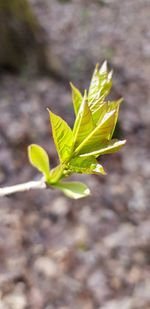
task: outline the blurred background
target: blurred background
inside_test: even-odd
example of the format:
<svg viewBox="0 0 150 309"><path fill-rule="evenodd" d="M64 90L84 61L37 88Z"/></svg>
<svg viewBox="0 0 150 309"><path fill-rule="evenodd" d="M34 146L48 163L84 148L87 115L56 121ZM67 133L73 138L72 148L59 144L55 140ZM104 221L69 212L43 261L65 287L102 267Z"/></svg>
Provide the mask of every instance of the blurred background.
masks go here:
<svg viewBox="0 0 150 309"><path fill-rule="evenodd" d="M69 83L70 80L83 92L84 88L88 87L95 64L108 60L109 68L114 70L114 82L111 97L117 99L124 96L124 102L121 107L117 132L118 138L127 138L127 144L119 153L102 157L102 162L107 172L108 176L73 176L84 181L91 187L92 196L78 201L69 200L58 191L35 192L35 191L19 194L0 200L0 309L146 309L150 309L150 226L149 222L150 188L150 50L150 4L148 0L128 0L124 1L114 0L50 0L0 0L0 182L2 186L20 183L37 177L36 171L30 166L27 156L27 146L33 142L45 147L50 156L52 167L58 162L51 135L47 107L64 118L72 125L74 120Z"/></svg>

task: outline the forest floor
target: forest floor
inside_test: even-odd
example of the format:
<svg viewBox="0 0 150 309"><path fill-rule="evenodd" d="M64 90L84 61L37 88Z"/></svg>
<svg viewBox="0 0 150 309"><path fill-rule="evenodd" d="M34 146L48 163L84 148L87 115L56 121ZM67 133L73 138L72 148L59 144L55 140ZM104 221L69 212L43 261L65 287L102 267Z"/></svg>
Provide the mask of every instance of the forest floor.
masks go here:
<svg viewBox="0 0 150 309"><path fill-rule="evenodd" d="M47 34L47 39L59 70L63 73L66 79L70 80L82 90L87 86L96 63L108 59L110 67L114 69L114 83L112 93L113 98L125 97L121 108L120 115L121 135L127 139L127 144L120 153L102 157L102 162L108 174L107 176L77 176L73 178L85 181L91 189L93 196L77 201L69 200L59 192L54 191L21 193L0 200L0 309L139 309L150 309L150 301L150 158L150 58L150 8L148 0L119 1L115 0L91 1L86 0L70 1L63 4L55 0L32 0L31 2ZM28 162L27 146L32 143L40 144L48 151L52 166L58 163L51 135L47 107L66 119L72 125L73 115L69 85L65 83L46 76L32 76L24 69L19 76L4 73L0 75L0 178L1 186L24 182L38 176Z"/></svg>

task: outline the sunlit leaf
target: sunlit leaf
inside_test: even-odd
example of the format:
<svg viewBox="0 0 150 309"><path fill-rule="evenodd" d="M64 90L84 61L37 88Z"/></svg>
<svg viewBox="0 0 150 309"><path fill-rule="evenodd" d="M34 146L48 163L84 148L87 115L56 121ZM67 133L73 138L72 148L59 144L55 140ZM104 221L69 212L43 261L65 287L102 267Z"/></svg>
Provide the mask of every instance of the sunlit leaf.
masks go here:
<svg viewBox="0 0 150 309"><path fill-rule="evenodd" d="M110 112L115 110L116 111L115 114L114 121L111 133L110 138L112 138L116 125L118 118L119 110L121 102L122 104L123 99L122 98L116 101L108 101L108 111L106 112Z"/></svg>
<svg viewBox="0 0 150 309"><path fill-rule="evenodd" d="M42 173L43 173L46 179L48 179L49 175L50 166L49 163L49 159L47 153L41 146L34 144L33 144L28 147L28 156L31 164L35 167Z"/></svg>
<svg viewBox="0 0 150 309"><path fill-rule="evenodd" d="M110 92L112 85L112 76L113 72L111 70L107 75L106 79L103 83L100 94L100 100L102 101L107 97Z"/></svg>
<svg viewBox="0 0 150 309"><path fill-rule="evenodd" d="M101 147L97 148L97 150L95 147L95 150L93 149L90 150L92 151L81 155L83 157L89 155L89 156L93 156L97 157L104 154L109 154L114 153L118 151L125 145L126 141L126 140L119 141L116 139L112 139L112 140L108 142L109 141L104 141L106 142L102 143Z"/></svg>
<svg viewBox="0 0 150 309"><path fill-rule="evenodd" d="M92 105L93 101L99 98L100 81L99 74L99 65L97 64L95 68L94 72L92 76L91 83L90 83L88 95L89 105Z"/></svg>
<svg viewBox="0 0 150 309"><path fill-rule="evenodd" d="M89 156L85 156L87 157L76 157L71 160L68 167L69 170L74 173L95 174L101 174L105 175L106 173L103 168L102 165L99 164L95 158L96 157Z"/></svg>
<svg viewBox="0 0 150 309"><path fill-rule="evenodd" d="M98 163L96 165L95 163L92 167L91 165L92 169L92 174L99 174L106 175L107 174L104 169L102 165Z"/></svg>
<svg viewBox="0 0 150 309"><path fill-rule="evenodd" d="M100 123L107 112L108 110L108 106L107 102L103 102L105 103L100 104L97 109L96 109L92 112L92 116L94 124L95 124L97 127L98 123Z"/></svg>
<svg viewBox="0 0 150 309"><path fill-rule="evenodd" d="M90 109L89 108L86 94L86 92L78 112L75 122L73 130L74 139L75 147L76 147L91 133L95 126L94 125Z"/></svg>
<svg viewBox="0 0 150 309"><path fill-rule="evenodd" d="M108 67L106 59L102 64L99 70L100 78L101 76L102 81L107 78Z"/></svg>
<svg viewBox="0 0 150 309"><path fill-rule="evenodd" d="M89 136L87 136L85 140L79 145L75 151L75 154L81 154L90 152L95 149L95 148L100 147L101 143L105 140L109 140L112 133L113 128L114 124L114 120L116 116L116 111L111 111L104 116L103 120L92 132Z"/></svg>
<svg viewBox="0 0 150 309"><path fill-rule="evenodd" d="M60 117L50 111L49 110L51 124L52 128L52 132L54 140L58 153L60 160L62 163L68 160L70 157L72 153L73 141L73 135L72 131L66 122Z"/></svg>
<svg viewBox="0 0 150 309"><path fill-rule="evenodd" d="M90 193L90 191L88 187L84 184L80 182L60 182L56 184L53 186L59 189L67 196L71 198L76 199L82 198L88 196Z"/></svg>
<svg viewBox="0 0 150 309"><path fill-rule="evenodd" d="M50 171L49 178L49 179L48 183L51 184L55 183L59 180L60 180L63 175L63 166L64 165L60 164L54 168Z"/></svg>
<svg viewBox="0 0 150 309"><path fill-rule="evenodd" d="M78 89L71 83L70 83L72 90L72 97L74 109L75 115L77 115L79 109L83 99L82 96L82 95Z"/></svg>
<svg viewBox="0 0 150 309"><path fill-rule="evenodd" d="M99 110L98 110L92 115L95 121L97 121L96 124L96 126L103 123L104 120L109 116L111 112L114 112L114 116L112 117L112 121L110 134L108 138L109 139L113 138L112 137L117 123L119 111L120 105L122 101L122 98L116 101L109 101L100 106Z"/></svg>
<svg viewBox="0 0 150 309"><path fill-rule="evenodd" d="M98 64L95 69L92 77L91 82L89 89L88 97L90 109L91 109L92 113L99 108L99 106L103 103L105 99L108 95L111 89L112 85L112 71L110 72L108 72L107 67L107 62L105 61L101 67L99 71L99 69Z"/></svg>

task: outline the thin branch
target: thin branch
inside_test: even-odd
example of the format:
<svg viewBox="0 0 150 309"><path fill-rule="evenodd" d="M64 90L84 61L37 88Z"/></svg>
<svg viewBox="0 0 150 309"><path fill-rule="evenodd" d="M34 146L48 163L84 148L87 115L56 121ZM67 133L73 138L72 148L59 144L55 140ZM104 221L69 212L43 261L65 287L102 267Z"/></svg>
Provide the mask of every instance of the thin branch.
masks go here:
<svg viewBox="0 0 150 309"><path fill-rule="evenodd" d="M17 193L18 192L23 192L28 191L34 189L46 189L46 184L43 179L36 181L32 181L24 183L11 186L2 188L0 188L0 197L2 197Z"/></svg>

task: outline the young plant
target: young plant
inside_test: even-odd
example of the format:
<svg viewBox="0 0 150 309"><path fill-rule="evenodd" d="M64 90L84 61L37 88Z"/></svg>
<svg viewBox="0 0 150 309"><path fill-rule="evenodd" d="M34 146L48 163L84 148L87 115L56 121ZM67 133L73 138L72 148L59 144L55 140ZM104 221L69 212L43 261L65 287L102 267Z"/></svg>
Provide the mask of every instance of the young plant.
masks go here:
<svg viewBox="0 0 150 309"><path fill-rule="evenodd" d="M75 114L75 119L73 129L71 129L65 120L48 109L52 129L52 133L59 159L59 165L52 169L50 169L50 165L49 158L45 150L40 145L33 144L28 147L28 154L30 163L40 171L43 175L43 182L47 187L51 187L59 189L66 195L75 199L84 197L90 194L89 188L84 183L71 181L69 182L63 180L74 173L87 174L106 174L102 165L98 163L97 159L100 155L113 153L119 150L125 144L125 140L118 141L117 139L112 139L113 134L118 117L119 109L122 99L114 101L106 100L112 86L112 71L108 72L106 60L101 67L97 64L92 77L89 89L84 91L84 95L71 83L73 105Z"/></svg>

